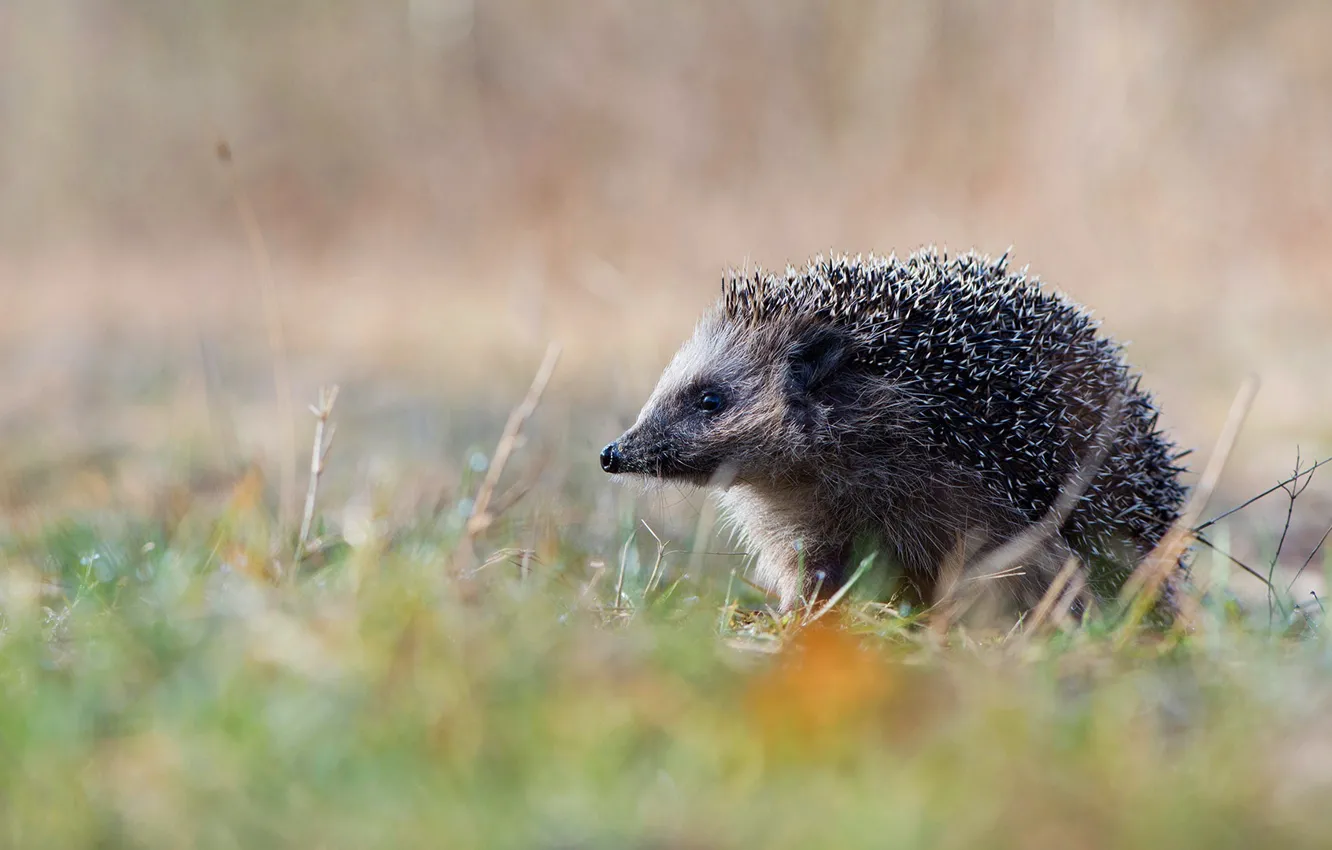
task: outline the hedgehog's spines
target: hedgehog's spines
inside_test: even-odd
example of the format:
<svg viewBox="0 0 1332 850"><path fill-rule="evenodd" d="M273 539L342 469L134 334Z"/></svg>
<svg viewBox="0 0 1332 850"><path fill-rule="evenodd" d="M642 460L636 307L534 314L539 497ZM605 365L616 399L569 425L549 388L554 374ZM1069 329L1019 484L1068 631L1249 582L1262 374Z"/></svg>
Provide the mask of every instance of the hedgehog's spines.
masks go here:
<svg viewBox="0 0 1332 850"><path fill-rule="evenodd" d="M1048 287L1026 267L1011 270L1008 250L994 259L971 251L953 256L931 245L906 257L819 255L800 272L789 266L781 279L755 268L750 275L728 274L722 301L722 320L749 327L806 317L838 328L852 339L855 361L891 381L903 395L914 399L932 445L945 458L985 471L1029 517L1041 515L1094 437L1099 415L1113 397L1122 393L1126 401L1114 448L1070 519L1067 532L1086 556L1108 557L1110 542L1127 527L1141 545L1153 544L1177 516L1184 490L1177 480L1179 458L1159 431L1158 412L1137 375L1123 362L1121 344L1099 335L1100 323L1091 313Z"/></svg>

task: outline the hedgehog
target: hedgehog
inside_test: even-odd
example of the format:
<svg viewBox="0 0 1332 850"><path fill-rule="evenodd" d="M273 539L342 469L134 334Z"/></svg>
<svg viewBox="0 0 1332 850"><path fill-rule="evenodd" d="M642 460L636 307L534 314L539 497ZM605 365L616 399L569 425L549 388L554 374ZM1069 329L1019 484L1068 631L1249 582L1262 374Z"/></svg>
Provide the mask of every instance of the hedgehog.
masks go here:
<svg viewBox="0 0 1332 850"><path fill-rule="evenodd" d="M1008 255L948 254L927 247L907 256L822 256L784 274L728 272L720 298L671 360L631 428L601 451L600 466L612 475L717 488L722 507L755 560L755 577L779 598L782 612L835 592L867 553L891 568L914 599L936 601L953 569L991 563L1007 542L1027 540L995 580L1018 613L1038 603L1063 565L1076 557L1092 599L1109 599L1179 517L1185 494L1179 453L1158 425L1158 409L1115 343L1085 309L1023 270L1010 272Z"/></svg>

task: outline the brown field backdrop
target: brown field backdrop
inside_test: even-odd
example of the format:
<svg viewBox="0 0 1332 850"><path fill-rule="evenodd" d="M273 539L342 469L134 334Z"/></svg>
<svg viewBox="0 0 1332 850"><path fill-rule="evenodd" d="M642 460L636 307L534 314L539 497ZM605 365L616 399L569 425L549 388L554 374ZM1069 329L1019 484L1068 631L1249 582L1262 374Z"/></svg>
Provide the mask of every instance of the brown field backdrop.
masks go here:
<svg viewBox="0 0 1332 850"><path fill-rule="evenodd" d="M1332 454L1332 5L1322 2L989 2L509 0L239 0L196 4L173 0L6 0L0 8L0 495L9 512L30 510L66 493L97 505L152 496L170 458L283 456L294 444L272 386L275 355L291 379L296 451L309 439L304 404L324 381L342 381L343 462L436 471L447 482L466 444L487 444L552 338L566 354L541 416L557 465L579 471L632 412L728 265L799 263L818 251L907 251L923 243L1004 252L1094 308L1129 349L1165 408L1165 423L1204 460L1243 375L1257 372L1265 384L1217 503L1271 484L1302 455ZM272 267L248 241L236 200L252 208ZM1309 535L1326 516L1328 486L1314 482Z"/></svg>

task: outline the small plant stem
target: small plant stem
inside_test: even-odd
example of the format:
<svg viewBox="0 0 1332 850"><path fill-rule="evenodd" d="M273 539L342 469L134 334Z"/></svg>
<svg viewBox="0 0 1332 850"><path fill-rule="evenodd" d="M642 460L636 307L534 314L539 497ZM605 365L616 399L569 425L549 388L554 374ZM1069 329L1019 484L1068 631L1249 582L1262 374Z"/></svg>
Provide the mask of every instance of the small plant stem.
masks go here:
<svg viewBox="0 0 1332 850"><path fill-rule="evenodd" d="M337 384L320 389L318 405L309 408L317 418L311 456L311 465L302 521L293 560L293 574L307 553L315 512L319 482L325 467L325 462L336 428L329 420L339 392Z"/></svg>

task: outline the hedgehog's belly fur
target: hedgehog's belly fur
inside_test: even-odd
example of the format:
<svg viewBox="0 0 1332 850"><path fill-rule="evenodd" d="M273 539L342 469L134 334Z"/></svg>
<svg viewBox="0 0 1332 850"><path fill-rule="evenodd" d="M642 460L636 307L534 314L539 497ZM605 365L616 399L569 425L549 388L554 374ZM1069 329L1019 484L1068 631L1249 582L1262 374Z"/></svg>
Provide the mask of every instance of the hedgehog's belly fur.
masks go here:
<svg viewBox="0 0 1332 850"><path fill-rule="evenodd" d="M910 597L927 604L937 601L940 579L956 576L1019 532L1025 525L1013 510L974 490L958 488L921 493L917 498L876 499L873 493L825 504L812 490L761 489L739 483L722 492L720 501L742 544L756 556L755 579L778 596L780 610L788 611L805 600L829 596L842 586L860 558L874 553L876 566L897 573ZM1021 560L1021 572L994 583L1004 600L1020 611L1036 604L1072 551L1057 533L1032 548Z"/></svg>

